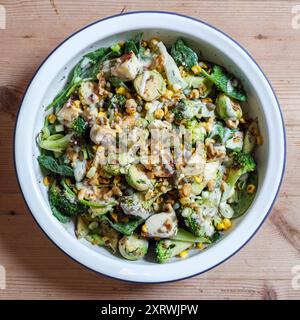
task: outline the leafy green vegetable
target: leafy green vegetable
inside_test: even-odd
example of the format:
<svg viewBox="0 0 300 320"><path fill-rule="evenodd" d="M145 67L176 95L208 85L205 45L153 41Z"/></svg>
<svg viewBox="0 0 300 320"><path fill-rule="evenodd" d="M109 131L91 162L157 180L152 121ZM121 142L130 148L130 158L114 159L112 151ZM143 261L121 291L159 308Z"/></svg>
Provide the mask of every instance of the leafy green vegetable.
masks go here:
<svg viewBox="0 0 300 320"><path fill-rule="evenodd" d="M73 176L73 169L67 165L61 164L58 163L57 160L50 156L44 155L40 155L37 159L40 165L45 168L54 173L58 174L62 176Z"/></svg>
<svg viewBox="0 0 300 320"><path fill-rule="evenodd" d="M250 206L255 197L258 184L258 176L257 171L253 171L255 172L250 173L248 179L247 178L247 183L240 186L238 182L236 187L234 203L232 205L234 212L233 218L237 218L243 215L247 210ZM251 193L247 193L247 186L252 183L255 187L255 192Z"/></svg>
<svg viewBox="0 0 300 320"><path fill-rule="evenodd" d="M53 215L58 221L64 224L70 222L70 218L67 216L61 213L54 205L50 203L50 207Z"/></svg>
<svg viewBox="0 0 300 320"><path fill-rule="evenodd" d="M59 186L55 184L52 184L49 190L49 200L51 208L56 208L55 214L58 216L60 212L63 215L71 217L76 216L82 214L88 210L88 207L78 202L74 193L67 187L66 183L62 180L63 189Z"/></svg>
<svg viewBox="0 0 300 320"><path fill-rule="evenodd" d="M142 33L138 33L132 41L131 39L126 41L124 47L124 53L128 53L131 51L132 51L137 55L141 55L142 51L141 41L142 39Z"/></svg>
<svg viewBox="0 0 300 320"><path fill-rule="evenodd" d="M140 225L144 222L144 219L139 218L130 220L128 223L115 223L110 220L107 216L101 216L101 220L102 219L108 222L112 228L121 233L128 236L132 235L133 233L137 228Z"/></svg>
<svg viewBox="0 0 300 320"><path fill-rule="evenodd" d="M191 69L193 66L198 64L198 57L196 53L190 48L186 45L182 39L178 39L173 45L171 49L171 54L177 65L186 67L187 69Z"/></svg>
<svg viewBox="0 0 300 320"><path fill-rule="evenodd" d="M244 91L240 85L237 81L233 76L226 72L224 68L218 65L214 65L211 73L210 74L206 72L206 71L202 69L202 74L215 84L218 89L219 90L225 93L232 98L233 98L240 101L246 101L247 99L246 93Z"/></svg>
<svg viewBox="0 0 300 320"><path fill-rule="evenodd" d="M68 134L64 136L63 134L56 134L48 136L46 139L42 139L39 141L38 142L39 147L43 149L55 152L60 153L65 150L68 146L72 137L72 134ZM43 134L42 137L43 138Z"/></svg>
<svg viewBox="0 0 300 320"><path fill-rule="evenodd" d="M99 71L100 64L104 61L116 55L110 48L100 48L92 52L88 53L77 63L73 69L68 83L64 89L55 97L52 103L47 106L46 111L53 107L58 108L62 107L66 102L68 98L81 83L85 81L92 81L97 79L97 75Z"/></svg>
<svg viewBox="0 0 300 320"><path fill-rule="evenodd" d="M173 237L174 240L187 242L196 243L200 243L198 242L204 243L208 243L212 242L208 239L210 238L204 237L202 236L198 237L187 231L179 228L177 232L176 236Z"/></svg>

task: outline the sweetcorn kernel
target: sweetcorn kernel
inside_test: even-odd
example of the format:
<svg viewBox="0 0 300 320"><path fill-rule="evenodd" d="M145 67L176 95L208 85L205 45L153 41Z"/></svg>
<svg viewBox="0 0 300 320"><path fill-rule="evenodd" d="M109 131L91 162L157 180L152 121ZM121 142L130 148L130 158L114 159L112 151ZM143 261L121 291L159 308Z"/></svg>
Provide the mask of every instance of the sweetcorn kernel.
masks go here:
<svg viewBox="0 0 300 320"><path fill-rule="evenodd" d="M98 116L99 118L107 116L106 115L106 113L102 111L101 110L98 114Z"/></svg>
<svg viewBox="0 0 300 320"><path fill-rule="evenodd" d="M203 243L199 242L198 244L197 242L197 248L199 249L203 249Z"/></svg>
<svg viewBox="0 0 300 320"><path fill-rule="evenodd" d="M50 114L48 117L48 121L52 124L56 121L56 117L57 118L55 114Z"/></svg>
<svg viewBox="0 0 300 320"><path fill-rule="evenodd" d="M118 184L119 184L121 179L120 176L116 176L113 181L113 184L117 185Z"/></svg>
<svg viewBox="0 0 300 320"><path fill-rule="evenodd" d="M256 188L255 185L251 184L250 183L247 187L247 193L249 194L253 194L254 193Z"/></svg>
<svg viewBox="0 0 300 320"><path fill-rule="evenodd" d="M169 89L165 90L164 94L163 92L163 97L168 98L166 99L171 99L173 95L174 94L172 90L167 90Z"/></svg>
<svg viewBox="0 0 300 320"><path fill-rule="evenodd" d="M164 111L161 109L157 109L154 114L155 114L155 118L158 119L162 119L164 115Z"/></svg>
<svg viewBox="0 0 300 320"><path fill-rule="evenodd" d="M221 223L218 223L216 227L218 231L219 230L220 231L224 229L224 225L222 221Z"/></svg>
<svg viewBox="0 0 300 320"><path fill-rule="evenodd" d="M222 222L224 226L224 228L225 230L230 228L232 224L230 220L231 219L225 218L224 218Z"/></svg>
<svg viewBox="0 0 300 320"><path fill-rule="evenodd" d="M179 256L182 258L186 258L188 256L188 252L189 251L185 250L181 252L180 251Z"/></svg>
<svg viewBox="0 0 300 320"><path fill-rule="evenodd" d="M45 176L43 180L44 185L47 186L50 184L50 178L47 176Z"/></svg>
<svg viewBox="0 0 300 320"><path fill-rule="evenodd" d="M124 95L128 92L127 91L124 87L120 87L116 89L116 93L119 94Z"/></svg>
<svg viewBox="0 0 300 320"><path fill-rule="evenodd" d="M159 39L157 38L153 38L149 41L149 45L151 49L154 49L157 45L159 41Z"/></svg>
<svg viewBox="0 0 300 320"><path fill-rule="evenodd" d="M181 199L179 200L182 205L188 204L189 202L189 198L187 197L181 197L183 198L179 198Z"/></svg>
<svg viewBox="0 0 300 320"><path fill-rule="evenodd" d="M201 183L202 182L202 178L198 176L196 176L195 175L194 180L196 183Z"/></svg>
<svg viewBox="0 0 300 320"><path fill-rule="evenodd" d="M151 105L150 103L146 103L144 107L146 111L147 110L148 111L150 109Z"/></svg>
<svg viewBox="0 0 300 320"><path fill-rule="evenodd" d="M184 67L182 66L180 66L179 69L181 76L184 77L187 75L185 69L184 71Z"/></svg>
<svg viewBox="0 0 300 320"><path fill-rule="evenodd" d="M195 65L190 69L192 70L194 74L199 74L202 70L202 69L199 65Z"/></svg>
<svg viewBox="0 0 300 320"><path fill-rule="evenodd" d="M148 231L147 226L144 224L142 227L142 231L145 233L149 232Z"/></svg>
<svg viewBox="0 0 300 320"><path fill-rule="evenodd" d="M76 108L80 108L80 104L81 104L80 100L75 100L73 103L73 104Z"/></svg>
<svg viewBox="0 0 300 320"><path fill-rule="evenodd" d="M118 215L115 213L111 213L111 215L112 219L116 222L118 222Z"/></svg>

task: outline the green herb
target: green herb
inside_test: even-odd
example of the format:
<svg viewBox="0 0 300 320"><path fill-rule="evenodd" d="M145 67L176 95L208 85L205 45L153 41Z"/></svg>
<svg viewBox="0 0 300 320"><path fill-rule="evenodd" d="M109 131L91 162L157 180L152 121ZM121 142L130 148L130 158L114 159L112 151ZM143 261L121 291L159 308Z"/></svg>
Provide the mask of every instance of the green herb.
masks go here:
<svg viewBox="0 0 300 320"><path fill-rule="evenodd" d="M137 55L139 55L139 56L143 53L143 49L141 45L142 35L142 33L138 33L133 40L128 40L125 42L124 49L124 53L128 53L132 51Z"/></svg>
<svg viewBox="0 0 300 320"><path fill-rule="evenodd" d="M237 187L235 193L235 200L233 204L232 205L233 211L234 209L234 214L233 218L237 218L243 215L247 210L249 208L255 197L257 187L258 183L258 176L257 171L253 171L255 172L250 173L246 183L237 183ZM252 183L255 187L255 192L251 193L247 193L247 186Z"/></svg>
<svg viewBox="0 0 300 320"><path fill-rule="evenodd" d="M61 164L58 163L57 160L50 156L44 155L40 155L37 159L40 165L46 169L54 173L58 174L62 176L73 176L73 169L67 165Z"/></svg>
<svg viewBox="0 0 300 320"><path fill-rule="evenodd" d="M205 76L216 85L217 89L225 93L232 98L233 98L240 101L246 101L247 97L239 82L230 74L225 71L225 69L220 66L216 65L214 65L211 73L210 74L206 72L206 71L202 69L202 74Z"/></svg>
<svg viewBox="0 0 300 320"><path fill-rule="evenodd" d="M107 221L110 225L112 228L121 233L128 236L132 235L136 228L144 222L144 221L145 220L140 218L131 220L127 223L114 223L106 216L102 216L101 219Z"/></svg>
<svg viewBox="0 0 300 320"><path fill-rule="evenodd" d="M183 66L187 69L191 69L193 66L198 64L198 57L196 53L190 48L186 45L182 39L178 39L173 45L171 48L171 54L173 58L178 66Z"/></svg>

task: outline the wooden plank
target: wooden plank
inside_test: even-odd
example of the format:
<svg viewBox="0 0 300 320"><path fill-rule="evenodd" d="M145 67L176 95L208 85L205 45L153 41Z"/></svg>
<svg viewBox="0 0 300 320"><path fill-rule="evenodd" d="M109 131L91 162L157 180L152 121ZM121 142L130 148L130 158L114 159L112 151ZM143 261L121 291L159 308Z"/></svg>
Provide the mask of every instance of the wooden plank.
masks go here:
<svg viewBox="0 0 300 320"><path fill-rule="evenodd" d="M134 299L138 298L151 299L167 298L182 299L212 298L227 299L274 299L299 298L299 291L293 289L291 284L292 276L291 270L294 265L300 265L300 219L299 215L300 193L299 189L300 181L300 114L298 110L300 95L300 30L294 30L291 26L292 8L298 1L202 1L192 0L182 1L164 0L140 1L90 0L86 1L58 0L51 1L37 0L29 1L5 0L0 3L7 9L7 30L0 30L1 49L0 54L0 247L0 264L5 266L7 273L7 290L0 290L0 299L70 298L75 299ZM249 51L267 74L277 94L283 110L287 132L288 152L287 167L283 186L273 211L260 230L250 243L231 259L217 268L203 275L177 283L160 285L139 285L122 283L98 275L82 267L67 257L50 242L34 222L25 205L19 192L14 172L12 152L14 122L22 95L31 77L38 66L51 50L72 32L97 19L122 12L148 9L171 11L186 14L207 21L230 35Z"/></svg>

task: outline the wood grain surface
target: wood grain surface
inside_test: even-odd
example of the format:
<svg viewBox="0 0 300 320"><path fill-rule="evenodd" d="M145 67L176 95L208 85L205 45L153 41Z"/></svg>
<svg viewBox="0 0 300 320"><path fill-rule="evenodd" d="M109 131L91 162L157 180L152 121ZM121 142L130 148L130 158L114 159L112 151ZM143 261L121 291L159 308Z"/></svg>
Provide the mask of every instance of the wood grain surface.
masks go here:
<svg viewBox="0 0 300 320"><path fill-rule="evenodd" d="M300 264L300 173L300 106L300 30L292 29L292 8L298 2L290 1L205 1L188 0L184 1L158 0L143 1L57 0L0 0L0 4L6 8L6 30L0 30L0 264L6 268L6 290L0 290L0 299L51 299L55 298L62 299L158 299L165 298L172 299L300 299L300 290L292 287L292 267ZM27 85L38 66L50 51L66 37L83 26L97 19L122 12L151 9L156 10L174 11L202 19L226 32L246 48L261 66L269 78L279 98L285 119L288 148L287 168L283 185L275 206L271 214L257 234L248 245L227 262L203 275L182 282L158 285L145 285L129 284L109 279L87 270L67 257L49 241L33 220L25 205L17 185L13 164L13 131L19 103Z"/></svg>

